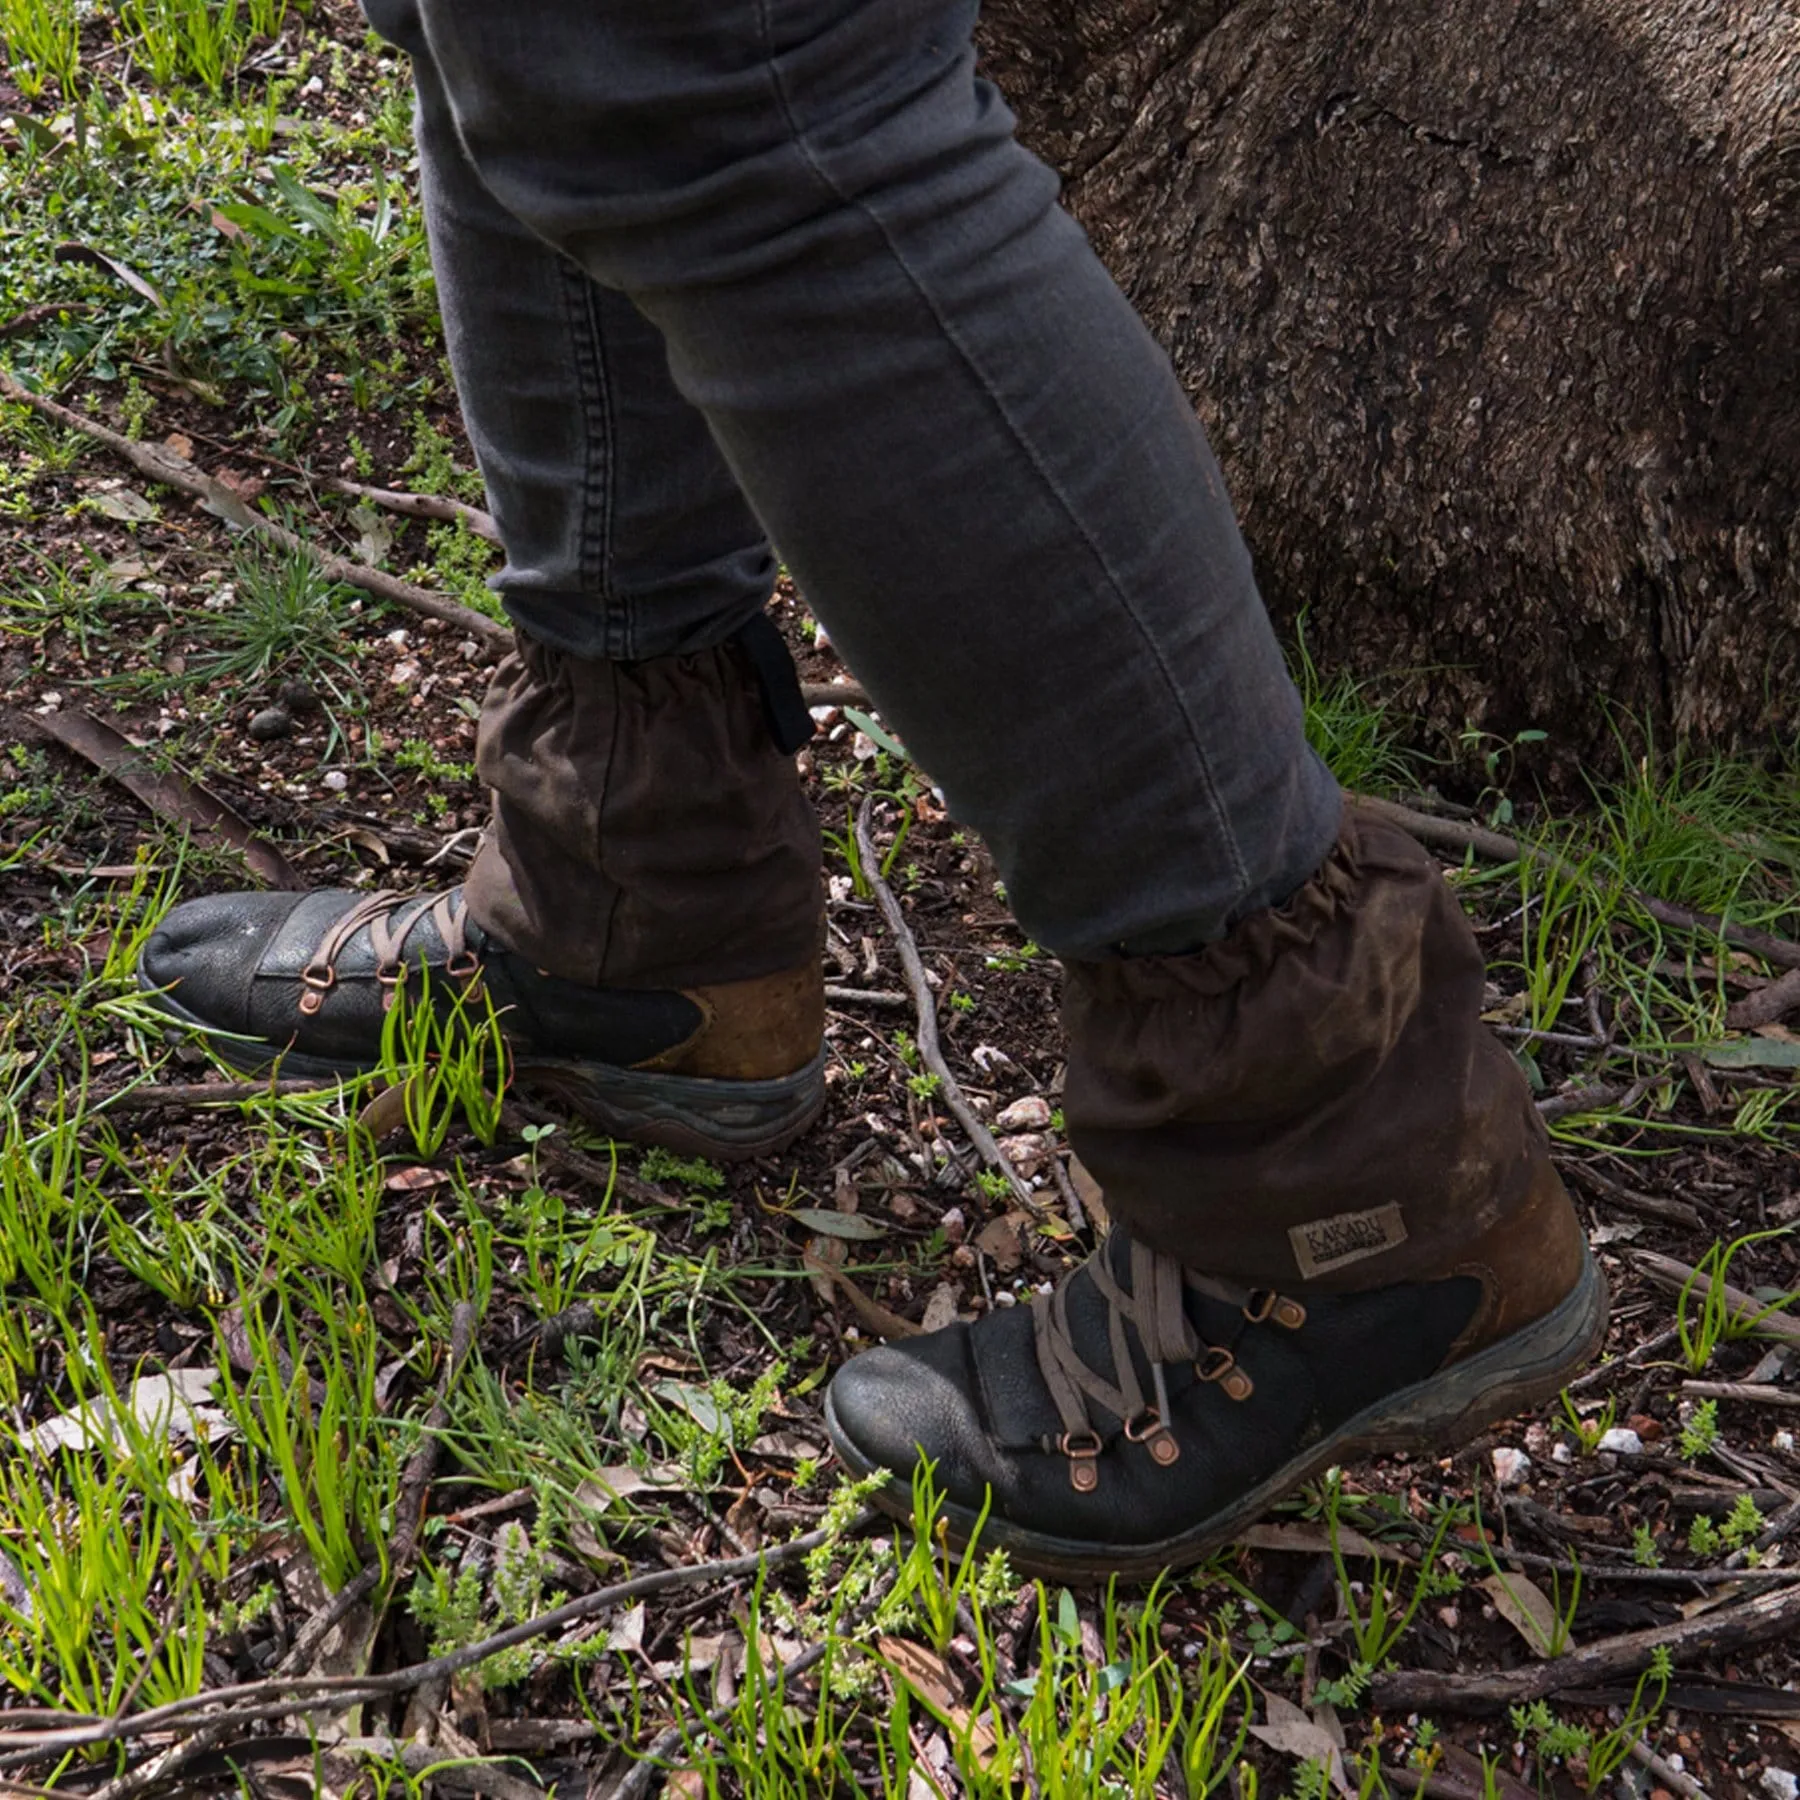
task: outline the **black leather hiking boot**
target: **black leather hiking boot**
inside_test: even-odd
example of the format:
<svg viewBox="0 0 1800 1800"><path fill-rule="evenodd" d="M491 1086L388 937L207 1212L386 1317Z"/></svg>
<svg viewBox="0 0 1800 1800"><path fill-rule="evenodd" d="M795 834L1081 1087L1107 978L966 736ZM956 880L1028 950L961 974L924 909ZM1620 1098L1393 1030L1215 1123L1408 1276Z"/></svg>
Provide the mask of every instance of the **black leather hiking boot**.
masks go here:
<svg viewBox="0 0 1800 1800"><path fill-rule="evenodd" d="M216 1052L233 1066L304 1076L360 1073L376 1066L387 1008L410 970L427 970L433 997L446 1006L478 982L497 1007L519 1081L557 1096L611 1134L723 1159L771 1154L804 1130L823 1104L820 838L792 759L812 727L775 628L761 619L716 650L634 664L581 662L524 639L498 671L483 715L478 762L495 800L494 823L462 888L434 894L250 893L208 897L177 906L146 944L138 976L176 1021L215 1033Z"/></svg>
<svg viewBox="0 0 1800 1800"><path fill-rule="evenodd" d="M1047 1300L859 1355L837 1374L826 1418L841 1456L857 1473L890 1472L880 1503L909 1517L911 1475L921 1456L934 1462L952 1530L967 1534L991 1494L983 1541L1007 1548L1022 1569L1066 1579L1154 1571L1200 1560L1291 1489L1329 1465L1387 1448L1441 1453L1496 1420L1556 1393L1600 1346L1607 1298L1519 1069L1480 1023L1483 961L1437 864L1395 828L1352 812L1328 863L1283 907L1257 914L1199 954L1067 966L1065 1000L1070 1046L1065 1108L1071 1143L1100 1183L1117 1226L1111 1238Z"/></svg>

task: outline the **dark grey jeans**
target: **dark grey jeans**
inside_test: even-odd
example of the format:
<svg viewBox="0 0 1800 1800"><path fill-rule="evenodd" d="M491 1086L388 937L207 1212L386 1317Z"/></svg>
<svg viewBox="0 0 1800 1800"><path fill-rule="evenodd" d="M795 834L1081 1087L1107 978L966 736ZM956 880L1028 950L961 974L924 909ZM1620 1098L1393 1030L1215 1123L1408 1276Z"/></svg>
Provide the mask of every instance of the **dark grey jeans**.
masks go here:
<svg viewBox="0 0 1800 1800"><path fill-rule="evenodd" d="M849 664L963 819L988 840L1022 926L1065 958L1194 946L1302 883L1331 846L1340 808L1336 786L1312 752L1214 460L1169 364L1056 201L1056 177L1015 142L1011 113L974 70L971 0L363 0L372 23L414 56L428 217L452 362L508 560L498 584L514 619L533 635L584 657L649 658L719 642L766 601L779 551Z"/></svg>

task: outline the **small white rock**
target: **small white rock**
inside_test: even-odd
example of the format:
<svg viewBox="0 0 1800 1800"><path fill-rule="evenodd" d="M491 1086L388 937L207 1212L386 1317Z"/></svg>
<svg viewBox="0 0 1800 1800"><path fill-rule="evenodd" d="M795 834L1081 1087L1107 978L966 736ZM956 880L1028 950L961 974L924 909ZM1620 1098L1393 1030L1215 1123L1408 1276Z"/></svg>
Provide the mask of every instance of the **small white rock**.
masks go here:
<svg viewBox="0 0 1800 1800"><path fill-rule="evenodd" d="M1557 1441L1551 1449L1551 1460L1560 1465L1566 1465L1573 1461L1574 1452L1571 1446L1565 1441Z"/></svg>
<svg viewBox="0 0 1800 1800"><path fill-rule="evenodd" d="M1771 1440L1772 1449L1782 1452L1792 1452L1795 1447L1795 1434L1791 1431L1783 1429L1775 1431Z"/></svg>
<svg viewBox="0 0 1800 1800"><path fill-rule="evenodd" d="M349 779L345 772L338 770L328 770L321 777L322 785L331 792L342 793L348 789Z"/></svg>
<svg viewBox="0 0 1800 1800"><path fill-rule="evenodd" d="M1526 1480L1531 1468L1531 1459L1523 1450L1502 1446L1492 1451L1491 1460L1496 1482L1503 1489L1519 1486Z"/></svg>
<svg viewBox="0 0 1800 1800"><path fill-rule="evenodd" d="M1041 1096L1032 1093L1009 1104L998 1114L995 1123L1000 1131L1009 1133L1042 1131L1051 1124L1052 1109L1048 1101Z"/></svg>
<svg viewBox="0 0 1800 1800"><path fill-rule="evenodd" d="M1796 1800L1800 1793L1800 1779L1793 1771L1772 1765L1763 1772L1760 1781L1761 1791L1772 1800Z"/></svg>
<svg viewBox="0 0 1800 1800"><path fill-rule="evenodd" d="M1633 1455L1643 1454L1643 1445L1639 1434L1630 1428L1615 1427L1604 1432L1598 1441L1598 1450Z"/></svg>

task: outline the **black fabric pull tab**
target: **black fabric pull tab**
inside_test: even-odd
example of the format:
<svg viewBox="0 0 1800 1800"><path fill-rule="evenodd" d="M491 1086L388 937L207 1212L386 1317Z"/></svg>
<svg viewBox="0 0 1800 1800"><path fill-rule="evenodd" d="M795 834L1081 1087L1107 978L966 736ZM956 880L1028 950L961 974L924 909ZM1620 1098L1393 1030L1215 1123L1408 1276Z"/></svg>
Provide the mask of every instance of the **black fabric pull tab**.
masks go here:
<svg viewBox="0 0 1800 1800"><path fill-rule="evenodd" d="M809 743L814 733L814 722L804 702L794 661L779 630L767 613L756 614L732 636L752 665L761 692L765 721L773 741L784 755L793 755Z"/></svg>

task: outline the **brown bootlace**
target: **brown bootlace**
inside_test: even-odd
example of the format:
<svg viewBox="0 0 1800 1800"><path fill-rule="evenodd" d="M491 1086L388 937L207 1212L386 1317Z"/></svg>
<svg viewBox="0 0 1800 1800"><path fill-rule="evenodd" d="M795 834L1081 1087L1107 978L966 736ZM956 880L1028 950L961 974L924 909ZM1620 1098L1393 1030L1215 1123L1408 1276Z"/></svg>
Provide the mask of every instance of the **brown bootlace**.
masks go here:
<svg viewBox="0 0 1800 1800"><path fill-rule="evenodd" d="M338 917L315 950L301 975L300 1011L309 1016L318 1013L337 980L336 962L357 932L367 927L376 965L375 976L383 988L383 1010L391 1007L406 977L405 942L416 925L428 915L447 952L444 973L468 985L481 973L481 958L466 942L467 910L459 890L413 898L389 893L370 894Z"/></svg>
<svg viewBox="0 0 1800 1800"><path fill-rule="evenodd" d="M1108 1337L1116 1380L1109 1381L1087 1363L1074 1346L1068 1315L1068 1281L1032 1308L1038 1363L1065 1429L1042 1446L1069 1458L1071 1484L1080 1492L1093 1492L1099 1485L1098 1458L1105 1442L1089 1407L1089 1400L1123 1421L1126 1438L1144 1444L1155 1461L1166 1468L1177 1460L1181 1451L1172 1432L1165 1369L1172 1362L1191 1362L1198 1380L1216 1383L1234 1402L1249 1399L1255 1385L1230 1348L1204 1343L1185 1312L1185 1292L1190 1288L1237 1307L1249 1324L1272 1323L1297 1331L1306 1321L1304 1306L1269 1289L1247 1289L1201 1274L1133 1239L1130 1245L1131 1292L1125 1292L1114 1276L1104 1249L1088 1264L1088 1272L1108 1304ZM1134 1330L1150 1368L1153 1398L1146 1397L1126 1337L1127 1326Z"/></svg>

